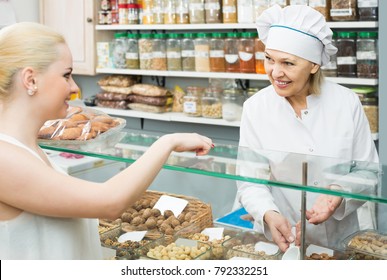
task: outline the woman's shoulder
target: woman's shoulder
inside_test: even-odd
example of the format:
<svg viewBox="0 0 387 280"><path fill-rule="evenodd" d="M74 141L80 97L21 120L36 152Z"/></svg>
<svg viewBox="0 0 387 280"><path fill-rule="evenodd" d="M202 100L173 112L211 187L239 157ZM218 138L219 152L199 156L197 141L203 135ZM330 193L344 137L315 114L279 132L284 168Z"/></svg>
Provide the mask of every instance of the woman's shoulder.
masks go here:
<svg viewBox="0 0 387 280"><path fill-rule="evenodd" d="M345 99L354 101L358 101L359 98L357 94L351 89L342 85L329 81L324 81L322 85L322 94L326 97L330 99L338 99L342 100Z"/></svg>

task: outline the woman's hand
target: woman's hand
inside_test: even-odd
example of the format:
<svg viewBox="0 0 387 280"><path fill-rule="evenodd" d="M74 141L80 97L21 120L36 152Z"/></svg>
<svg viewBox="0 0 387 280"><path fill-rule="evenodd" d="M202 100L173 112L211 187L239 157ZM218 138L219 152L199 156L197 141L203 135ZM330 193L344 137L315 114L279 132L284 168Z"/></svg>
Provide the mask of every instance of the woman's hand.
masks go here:
<svg viewBox="0 0 387 280"><path fill-rule="evenodd" d="M167 139L172 145L172 151L179 152L191 151L196 152L196 155L207 155L210 150L213 146L212 140L209 138L196 133L175 133L169 134L162 136Z"/></svg>
<svg viewBox="0 0 387 280"><path fill-rule="evenodd" d="M329 218L333 215L335 211L340 205L342 201L342 198L337 196L322 194L316 199L316 201L311 209L306 211L306 217L310 223L314 224L316 225L326 221Z"/></svg>
<svg viewBox="0 0 387 280"><path fill-rule="evenodd" d="M286 251L291 243L295 241L295 237L291 231L292 226L286 218L279 213L275 211L267 211L264 216L264 221L268 226L270 230L273 240L278 246L282 252Z"/></svg>

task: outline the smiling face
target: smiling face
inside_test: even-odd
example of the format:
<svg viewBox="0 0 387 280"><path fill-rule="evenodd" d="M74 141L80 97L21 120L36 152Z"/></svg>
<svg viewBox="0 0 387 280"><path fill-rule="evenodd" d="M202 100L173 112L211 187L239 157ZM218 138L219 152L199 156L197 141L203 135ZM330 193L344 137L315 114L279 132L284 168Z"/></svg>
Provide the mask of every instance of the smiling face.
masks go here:
<svg viewBox="0 0 387 280"><path fill-rule="evenodd" d="M278 95L288 98L305 96L309 95L310 79L310 75L316 73L320 66L300 57L283 52L270 49L266 49L265 54L265 70Z"/></svg>
<svg viewBox="0 0 387 280"><path fill-rule="evenodd" d="M71 94L76 93L80 90L72 78L72 56L68 47L64 44L60 44L58 47L58 59L49 66L46 71L37 77L37 86L39 95L43 97L42 99L41 110L45 112L45 117L48 119L64 118L67 114L68 104Z"/></svg>

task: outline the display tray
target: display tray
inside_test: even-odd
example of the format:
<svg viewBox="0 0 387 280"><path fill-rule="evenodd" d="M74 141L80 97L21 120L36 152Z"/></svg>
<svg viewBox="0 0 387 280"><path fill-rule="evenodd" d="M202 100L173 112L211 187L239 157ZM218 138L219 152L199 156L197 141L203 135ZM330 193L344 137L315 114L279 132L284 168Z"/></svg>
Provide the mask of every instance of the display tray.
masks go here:
<svg viewBox="0 0 387 280"><path fill-rule="evenodd" d="M307 246L305 256L305 260L348 260L353 258L353 253L345 251L335 250L328 248L319 246L312 244L311 244Z"/></svg>
<svg viewBox="0 0 387 280"><path fill-rule="evenodd" d="M353 257L355 259L387 259L387 233L381 233L371 229L359 231L351 235L344 239L343 244L345 248L355 253Z"/></svg>
<svg viewBox="0 0 387 280"><path fill-rule="evenodd" d="M126 120L121 118L112 118L119 123L117 126L111 128L105 132L98 135L95 138L87 140L66 140L44 139L38 139L38 143L41 145L56 146L60 147L73 148L78 148L82 150L88 150L99 149L111 146L113 146L123 138L125 134L120 131L126 126Z"/></svg>

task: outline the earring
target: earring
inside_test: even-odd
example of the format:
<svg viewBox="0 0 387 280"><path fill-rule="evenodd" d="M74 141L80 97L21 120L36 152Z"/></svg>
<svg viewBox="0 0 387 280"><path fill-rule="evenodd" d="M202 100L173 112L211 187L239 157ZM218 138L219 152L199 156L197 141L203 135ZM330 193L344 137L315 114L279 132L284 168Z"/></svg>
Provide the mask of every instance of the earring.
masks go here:
<svg viewBox="0 0 387 280"><path fill-rule="evenodd" d="M27 93L29 96L33 96L36 92L37 90L37 86L35 85L32 90L30 87L27 91Z"/></svg>

